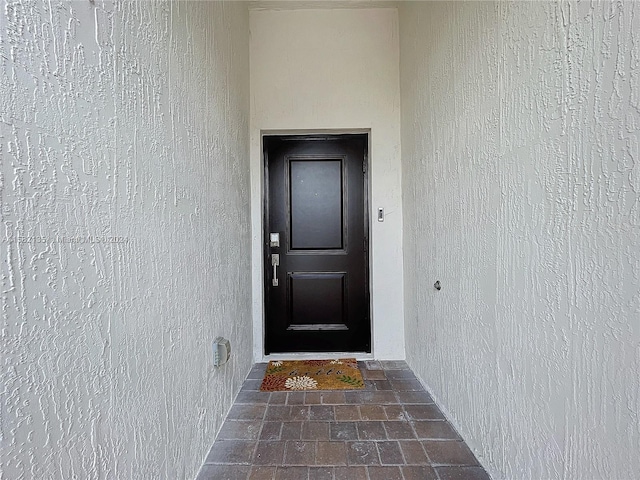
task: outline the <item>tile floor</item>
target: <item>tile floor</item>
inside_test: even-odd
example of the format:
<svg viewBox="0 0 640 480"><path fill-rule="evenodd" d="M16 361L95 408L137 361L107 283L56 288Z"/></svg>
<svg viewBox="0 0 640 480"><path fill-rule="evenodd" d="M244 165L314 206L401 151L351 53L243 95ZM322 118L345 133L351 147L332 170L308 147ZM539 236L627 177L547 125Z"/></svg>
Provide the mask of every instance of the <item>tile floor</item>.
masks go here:
<svg viewBox="0 0 640 480"><path fill-rule="evenodd" d="M244 384L219 434L208 455L197 480L432 480L488 480L489 476L478 463L473 454L442 414L405 362L359 362L366 385L365 390L301 392L259 392L266 364L256 364Z"/></svg>

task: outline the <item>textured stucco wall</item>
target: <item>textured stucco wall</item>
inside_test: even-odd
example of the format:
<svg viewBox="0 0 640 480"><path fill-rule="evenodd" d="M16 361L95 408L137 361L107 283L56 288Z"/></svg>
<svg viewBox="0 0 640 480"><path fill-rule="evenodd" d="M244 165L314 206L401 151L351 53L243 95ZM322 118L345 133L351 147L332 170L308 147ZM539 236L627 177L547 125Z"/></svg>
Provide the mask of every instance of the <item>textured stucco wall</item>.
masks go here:
<svg viewBox="0 0 640 480"><path fill-rule="evenodd" d="M495 479L640 479L640 12L639 2L588 2L442 3L406 2L400 9L406 339L408 362L432 390ZM437 279L444 285L439 293L432 286Z"/></svg>
<svg viewBox="0 0 640 480"><path fill-rule="evenodd" d="M370 129L369 171L371 208L370 248L373 354L380 359L404 359L402 244L402 219L400 143L399 39L397 10L392 8L350 9L328 9L256 10L250 12L251 48L251 150L254 256L254 351L257 359L262 359L263 351L262 194L261 130L305 130L309 131L363 129ZM377 207L385 207L385 222L376 221Z"/></svg>
<svg viewBox="0 0 640 480"><path fill-rule="evenodd" d="M0 394L1 420L1 479L193 479L251 363L250 217L248 147L249 80L248 11L242 3L198 2L1 0L0 5L0 155L2 297ZM212 368L212 339L222 334L232 341L233 353L230 363L219 369ZM128 241L122 243L86 241L86 237L120 236ZM69 238L84 237L84 243L68 243ZM23 237L41 237L27 244Z"/></svg>

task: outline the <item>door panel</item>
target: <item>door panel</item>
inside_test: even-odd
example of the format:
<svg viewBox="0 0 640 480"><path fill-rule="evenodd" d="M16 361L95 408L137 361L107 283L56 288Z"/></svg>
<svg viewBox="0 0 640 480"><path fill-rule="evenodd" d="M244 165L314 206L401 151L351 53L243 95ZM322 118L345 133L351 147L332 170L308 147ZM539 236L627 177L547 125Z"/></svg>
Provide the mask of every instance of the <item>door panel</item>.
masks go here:
<svg viewBox="0 0 640 480"><path fill-rule="evenodd" d="M370 351L370 321L369 314L367 184L365 176L367 136L360 135L314 136L264 136L265 180L265 300L266 314L265 353L319 351ZM269 245L272 233L279 233L279 246Z"/></svg>
<svg viewBox="0 0 640 480"><path fill-rule="evenodd" d="M290 160L290 193L289 198L291 214L291 249L343 249L343 205L342 196L343 192L342 177L343 164L342 160L332 160L326 159L320 160L307 159L303 160Z"/></svg>
<svg viewBox="0 0 640 480"><path fill-rule="evenodd" d="M314 273L294 273L289 275L290 293L289 291L290 310L288 330L304 330L347 329L346 322L346 272L330 273L322 272Z"/></svg>

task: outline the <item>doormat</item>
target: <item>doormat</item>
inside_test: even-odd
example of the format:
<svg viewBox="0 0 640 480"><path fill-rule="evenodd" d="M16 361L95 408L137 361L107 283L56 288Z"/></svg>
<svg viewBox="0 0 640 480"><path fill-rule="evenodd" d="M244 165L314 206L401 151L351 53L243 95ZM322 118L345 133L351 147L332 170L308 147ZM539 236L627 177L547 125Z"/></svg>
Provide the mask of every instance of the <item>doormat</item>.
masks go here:
<svg viewBox="0 0 640 480"><path fill-rule="evenodd" d="M319 390L341 390L364 389L364 382L355 358L346 359L321 360L277 361L270 361L260 388L261 391L296 391Z"/></svg>

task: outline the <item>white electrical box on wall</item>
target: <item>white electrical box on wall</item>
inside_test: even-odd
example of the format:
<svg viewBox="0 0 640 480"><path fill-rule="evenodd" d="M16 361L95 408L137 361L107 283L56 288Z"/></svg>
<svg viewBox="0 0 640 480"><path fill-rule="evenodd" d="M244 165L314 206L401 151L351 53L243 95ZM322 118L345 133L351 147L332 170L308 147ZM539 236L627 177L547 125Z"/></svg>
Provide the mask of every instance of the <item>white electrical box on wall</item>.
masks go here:
<svg viewBox="0 0 640 480"><path fill-rule="evenodd" d="M218 367L226 363L230 359L231 348L229 340L222 337L217 337L214 341L213 346L214 366Z"/></svg>

